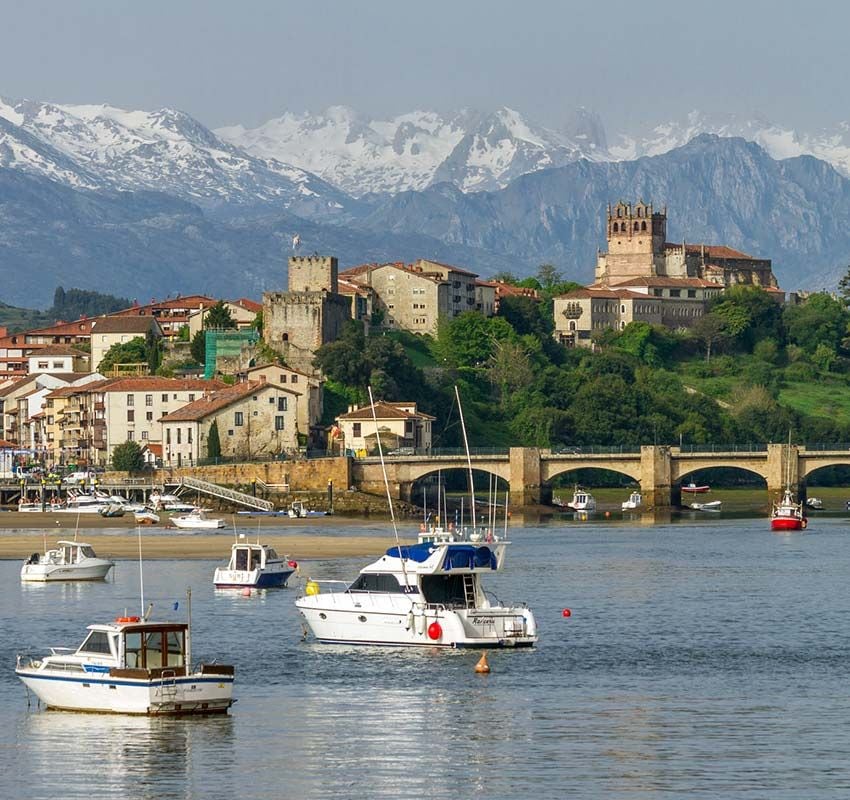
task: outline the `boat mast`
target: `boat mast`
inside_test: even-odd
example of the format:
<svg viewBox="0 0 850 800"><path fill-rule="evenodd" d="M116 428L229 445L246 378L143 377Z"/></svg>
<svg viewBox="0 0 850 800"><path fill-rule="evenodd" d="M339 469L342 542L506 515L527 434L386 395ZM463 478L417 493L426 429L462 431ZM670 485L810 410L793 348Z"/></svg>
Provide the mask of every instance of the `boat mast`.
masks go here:
<svg viewBox="0 0 850 800"><path fill-rule="evenodd" d="M406 570L406 560L402 555L401 545L396 522L383 453L371 385L368 385L368 391L373 420L375 427L378 449L388 502L389 509L397 547L400 561L405 582L405 590L409 588L407 571Z"/></svg>
<svg viewBox="0 0 850 800"><path fill-rule="evenodd" d="M455 385L455 392L458 405L466 455L467 459L468 471L469 490L471 499L471 517L472 531L475 532L476 528L475 498L471 460L466 429L463 412L457 385Z"/></svg>

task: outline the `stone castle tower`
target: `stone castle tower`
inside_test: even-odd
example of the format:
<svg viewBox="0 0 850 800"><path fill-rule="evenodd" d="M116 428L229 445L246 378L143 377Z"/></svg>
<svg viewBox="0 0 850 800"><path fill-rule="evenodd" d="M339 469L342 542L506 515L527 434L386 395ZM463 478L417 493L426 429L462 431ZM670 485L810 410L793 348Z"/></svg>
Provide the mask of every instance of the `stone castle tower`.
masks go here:
<svg viewBox="0 0 850 800"><path fill-rule="evenodd" d="M293 256L288 260L288 292L266 292L263 296L263 338L271 348L281 353L287 366L314 375L313 359L318 348L338 338L346 321L351 317L349 298L338 294L338 260L331 256Z"/></svg>
<svg viewBox="0 0 850 800"><path fill-rule="evenodd" d="M661 212L654 212L652 205L640 201L633 206L622 201L612 208L609 204L607 211L607 253L599 255L596 271L596 280L615 283L637 277L662 275L666 273L665 254L667 219L666 208Z"/></svg>

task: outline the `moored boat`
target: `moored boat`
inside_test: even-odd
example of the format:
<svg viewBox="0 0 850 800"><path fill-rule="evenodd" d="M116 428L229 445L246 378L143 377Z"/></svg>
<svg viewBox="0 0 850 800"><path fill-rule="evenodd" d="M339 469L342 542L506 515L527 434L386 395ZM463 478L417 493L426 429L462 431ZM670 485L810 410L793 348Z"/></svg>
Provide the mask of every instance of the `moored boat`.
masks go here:
<svg viewBox="0 0 850 800"><path fill-rule="evenodd" d="M806 499L806 508L814 510L823 510L824 506L822 499L815 497L811 497Z"/></svg>
<svg viewBox="0 0 850 800"><path fill-rule="evenodd" d="M804 514L803 505L797 502L792 491L786 487L780 500L773 504L770 520L772 530L800 530L807 528L807 521Z"/></svg>
<svg viewBox="0 0 850 800"><path fill-rule="evenodd" d="M287 557L280 557L272 547L258 543L237 542L232 545L228 566L216 568L214 575L214 584L216 588L261 588L284 587L298 565Z"/></svg>
<svg viewBox="0 0 850 800"><path fill-rule="evenodd" d="M147 525L158 524L160 521L160 516L153 511L146 508L145 510L135 511L134 516L136 523L140 525Z"/></svg>
<svg viewBox="0 0 850 800"><path fill-rule="evenodd" d="M705 493L710 492L710 486L706 484L697 484L691 481L690 483L681 487L681 491L687 493Z"/></svg>
<svg viewBox="0 0 850 800"><path fill-rule="evenodd" d="M169 522L181 529L216 529L225 527L225 521L220 518L208 517L204 509L196 508L185 514L172 515Z"/></svg>
<svg viewBox="0 0 850 800"><path fill-rule="evenodd" d="M642 506L642 496L640 492L632 492L627 500L622 502L621 507L623 511L636 509Z"/></svg>
<svg viewBox="0 0 850 800"><path fill-rule="evenodd" d="M56 548L47 550L43 555L34 552L21 568L21 580L26 582L79 581L104 580L114 565L113 560L97 557L91 545L87 543L71 541L59 541Z"/></svg>
<svg viewBox="0 0 850 800"><path fill-rule="evenodd" d="M714 501L703 503L696 502L691 504L690 507L692 510L708 512L721 512L722 501L721 500Z"/></svg>
<svg viewBox="0 0 850 800"><path fill-rule="evenodd" d="M358 578L349 586L323 591L319 582L308 580L305 596L297 598L296 605L317 640L328 643L450 648L531 647L537 642L537 625L532 611L524 604L509 606L492 603L481 582L482 575L503 569L508 541L495 539L487 544L457 541L455 531L445 536L415 544L390 547L382 557L362 569Z"/></svg>
<svg viewBox="0 0 850 800"><path fill-rule="evenodd" d="M40 658L18 654L15 672L26 686L50 709L148 715L181 715L225 713L233 702L234 666L205 663L193 671L191 665L191 628L187 622L149 622L137 616L123 616L110 623L89 625L86 640L77 648L51 648L51 654Z"/></svg>
<svg viewBox="0 0 850 800"><path fill-rule="evenodd" d="M596 510L596 500L590 492L577 486L574 491L573 496L567 507L573 511L591 513Z"/></svg>

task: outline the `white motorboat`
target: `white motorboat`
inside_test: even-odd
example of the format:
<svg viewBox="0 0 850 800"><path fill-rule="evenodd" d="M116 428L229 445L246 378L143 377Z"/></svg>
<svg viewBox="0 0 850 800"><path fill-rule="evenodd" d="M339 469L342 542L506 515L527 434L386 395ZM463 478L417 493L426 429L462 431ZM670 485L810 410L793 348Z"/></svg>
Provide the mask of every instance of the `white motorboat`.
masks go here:
<svg viewBox="0 0 850 800"><path fill-rule="evenodd" d="M481 576L503 568L508 541L496 539L486 544L458 541L456 531L440 537L430 530L427 540L411 545L390 547L381 558L362 569L358 578L348 586L326 582L337 587L325 592L320 588L323 582L307 581L305 594L295 602L317 640L328 643L456 648L467 647L532 647L537 641L537 625L532 611L524 604L508 606L490 600L481 583Z"/></svg>
<svg viewBox="0 0 850 800"><path fill-rule="evenodd" d="M642 496L640 492L632 492L627 500L622 502L621 507L623 511L636 509L642 507Z"/></svg>
<svg viewBox="0 0 850 800"><path fill-rule="evenodd" d="M158 524L160 521L160 516L153 511L148 509L133 512L136 523L142 525Z"/></svg>
<svg viewBox="0 0 850 800"><path fill-rule="evenodd" d="M214 584L216 588L266 588L286 586L288 580L298 566L296 562L285 557L279 557L275 550L267 545L258 543L237 542L232 545L228 566L216 568L214 575Z"/></svg>
<svg viewBox="0 0 850 800"><path fill-rule="evenodd" d="M696 502L689 505L692 510L708 512L721 512L722 501L719 500L703 503Z"/></svg>
<svg viewBox="0 0 850 800"><path fill-rule="evenodd" d="M21 568L21 581L34 582L101 580L105 579L109 571L114 565L113 560L97 557L91 545L87 543L71 541L59 541L56 548L47 550L43 555L34 552Z"/></svg>
<svg viewBox="0 0 850 800"><path fill-rule="evenodd" d="M596 503L595 499L590 492L579 487L575 487L572 499L566 506L576 512L583 512L590 513L596 511Z"/></svg>
<svg viewBox="0 0 850 800"><path fill-rule="evenodd" d="M306 508L301 501L292 501L288 510L288 516L291 518L302 518L318 516L325 516L327 512L321 511L316 511Z"/></svg>
<svg viewBox="0 0 850 800"><path fill-rule="evenodd" d="M110 501L100 508L99 512L101 516L110 518L115 517L122 517L125 513L125 503Z"/></svg>
<svg viewBox="0 0 850 800"><path fill-rule="evenodd" d="M170 516L170 522L178 528L187 529L216 529L225 527L225 521L220 518L208 517L204 509L197 508L193 508L193 510L184 514L178 514Z"/></svg>
<svg viewBox="0 0 850 800"><path fill-rule="evenodd" d="M824 505L822 499L815 497L811 497L806 500L805 504L808 509L817 510L823 510Z"/></svg>
<svg viewBox="0 0 850 800"><path fill-rule="evenodd" d="M180 499L177 495L158 492L152 492L149 497L149 501L154 511L166 511L189 512L193 511L196 507L194 504L188 503Z"/></svg>
<svg viewBox="0 0 850 800"><path fill-rule="evenodd" d="M123 616L110 623L89 625L86 640L77 648L51 648L51 654L40 658L17 655L16 674L47 708L64 710L149 715L180 715L225 713L233 702L232 694L235 671L233 665L203 664L193 671L191 665L191 628L187 622L149 622L137 616Z"/></svg>

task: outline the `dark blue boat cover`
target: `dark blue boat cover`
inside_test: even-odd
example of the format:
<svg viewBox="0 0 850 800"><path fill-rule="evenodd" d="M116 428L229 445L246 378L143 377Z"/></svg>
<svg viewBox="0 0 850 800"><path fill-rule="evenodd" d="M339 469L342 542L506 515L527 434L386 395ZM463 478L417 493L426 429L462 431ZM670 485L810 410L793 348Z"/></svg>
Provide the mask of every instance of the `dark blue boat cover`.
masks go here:
<svg viewBox="0 0 850 800"><path fill-rule="evenodd" d="M495 555L488 546L477 547L470 545L452 545L447 550L443 565L443 569L449 570L454 569L489 568L493 570L497 569L497 560Z"/></svg>
<svg viewBox="0 0 850 800"><path fill-rule="evenodd" d="M400 547L396 546L390 548L386 551L386 555L392 557L409 559L418 562L423 562L427 560L434 551L433 545L426 543L411 545L404 545Z"/></svg>

